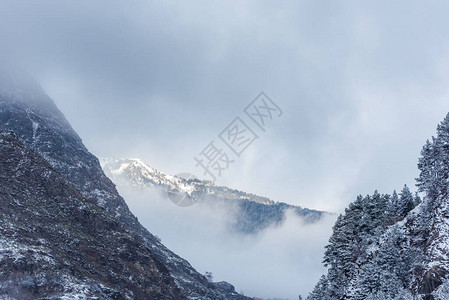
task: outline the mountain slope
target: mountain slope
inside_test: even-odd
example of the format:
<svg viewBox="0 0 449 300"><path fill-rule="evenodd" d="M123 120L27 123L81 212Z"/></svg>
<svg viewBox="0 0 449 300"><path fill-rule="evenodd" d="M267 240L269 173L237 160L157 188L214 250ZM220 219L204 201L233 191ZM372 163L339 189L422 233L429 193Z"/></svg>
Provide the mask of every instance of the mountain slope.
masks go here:
<svg viewBox="0 0 449 300"><path fill-rule="evenodd" d="M88 201L39 155L22 144L13 133L1 133L0 138L0 183L2 187L0 195L2 206L0 210L1 221L0 232L1 242L0 267L2 278L0 293L19 298L56 297L80 295L89 296L101 296L106 299L130 299L141 298L162 299L171 298L180 299L185 298L176 287L169 273L148 248L142 246L138 239L124 230L120 223L109 215L106 211Z"/></svg>
<svg viewBox="0 0 449 300"><path fill-rule="evenodd" d="M278 226L285 220L286 212L290 210L307 222L311 223L319 221L326 213L321 211L312 210L283 203L275 202L268 198L259 196L223 186L217 186L208 181L203 181L195 179L187 179L180 177L168 175L153 168L146 164L141 159L121 159L101 158L100 162L105 173L119 188L124 187L130 187L134 189L151 190L155 188L160 188L167 193L179 193L184 194L186 199L192 198L192 202L200 201L199 205L204 204L214 204L221 203L225 207L232 211L234 221L231 225L232 229L242 233L250 234L255 233L270 226Z"/></svg>
<svg viewBox="0 0 449 300"><path fill-rule="evenodd" d="M224 283L216 284L209 283L206 278L194 270L188 262L173 253L165 247L139 223L129 210L124 200L117 192L113 183L104 175L97 158L90 153L53 102L30 77L15 69L3 69L0 78L0 123L4 132L13 132L4 147L23 149L18 153L10 153L18 157L8 157L9 150L5 152L5 170L13 168L21 174L20 165L6 165L9 160L22 162L22 160L39 161L37 166L29 165L41 171L7 182L12 192L3 196L11 203L20 203L22 194L18 193L23 187L32 202L18 205L19 209L23 204L24 214L28 220L34 210L41 210L43 219L23 224L29 232L46 226L47 221L54 225L68 223L68 236L85 235L77 232L78 221L86 219L85 230L90 232L90 236L84 236L85 253L80 247L74 247L71 254L75 257L85 254L98 264L110 260L116 260L117 264L123 265L131 260L135 264L126 266L134 270L128 284L124 277L114 278L93 265L86 266L87 271L97 272L101 280L91 274L77 273L79 261L67 261L67 268L71 270L73 276L83 281L81 285L96 284L103 293L101 284L107 285L108 280L112 280L112 286L119 284L120 291L110 299L125 299L129 293L145 295L154 295L155 299L248 299L237 294L230 285ZM82 211L73 210L74 215L80 215L78 219L72 220L64 211L64 204L61 212L58 207L56 219L50 222L51 212L46 208L57 196L60 202L68 201L64 195L70 196L74 201ZM4 233L3 241L8 241L12 244L16 243L25 247L34 247L33 238L21 242L18 233L21 227L16 223L10 223L11 231ZM45 241L47 248L43 249L44 256L50 256L55 247L61 247L70 241L63 235L65 228L54 233L56 241ZM49 172L58 178L49 184L51 190L56 184L56 195L38 194L42 188L38 174L45 174ZM21 271L23 266L16 260L1 261L9 264L1 274L9 280L13 270ZM133 282L138 280L139 276L150 276L150 283L132 287ZM117 230L116 240L108 240L106 230ZM42 272L46 274L45 266L34 265L34 272ZM0 209L5 216L13 212L3 207ZM17 140L8 146L9 140L16 136ZM29 188L19 185L24 182L29 182ZM121 246L132 250L120 252ZM100 257L97 252L105 253ZM91 242L97 238L97 244ZM97 221L95 215L101 216ZM36 201L40 196L42 201ZM49 231L45 236L51 236ZM160 282L159 289L156 282Z"/></svg>

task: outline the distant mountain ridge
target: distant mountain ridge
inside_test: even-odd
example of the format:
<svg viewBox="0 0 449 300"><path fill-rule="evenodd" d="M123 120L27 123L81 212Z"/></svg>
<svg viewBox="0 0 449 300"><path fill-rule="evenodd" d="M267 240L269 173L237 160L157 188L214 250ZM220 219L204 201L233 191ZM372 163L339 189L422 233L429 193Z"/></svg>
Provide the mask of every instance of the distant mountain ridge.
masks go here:
<svg viewBox="0 0 449 300"><path fill-rule="evenodd" d="M327 213L325 212L304 208L284 203L276 202L268 198L230 188L225 186L218 186L209 181L203 181L195 179L188 180L184 178L166 174L151 167L140 159L136 158L100 158L100 163L105 173L116 185L130 187L137 189L149 189L160 188L164 189L168 192L180 192L192 197L201 197L199 201L210 202L219 202L223 203L229 207L237 208L236 220L232 227L242 233L255 233L272 225L279 225L284 221L286 212L290 210L307 222L317 222Z"/></svg>
<svg viewBox="0 0 449 300"><path fill-rule="evenodd" d="M137 188L152 187L158 186L170 189L178 189L187 193L192 193L200 190L204 191L206 196L214 196L230 200L243 199L267 205L272 205L276 203L267 197L263 197L223 186L218 186L209 181L199 180L188 180L182 177L173 176L159 171L151 167L140 159L136 158L100 158L100 163L104 171L113 182L119 185L130 185Z"/></svg>

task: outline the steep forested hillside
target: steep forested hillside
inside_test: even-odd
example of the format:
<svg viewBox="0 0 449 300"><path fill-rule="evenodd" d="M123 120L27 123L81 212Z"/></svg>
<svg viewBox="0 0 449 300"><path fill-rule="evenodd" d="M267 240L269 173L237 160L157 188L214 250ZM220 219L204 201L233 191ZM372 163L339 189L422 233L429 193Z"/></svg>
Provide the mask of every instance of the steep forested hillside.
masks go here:
<svg viewBox="0 0 449 300"><path fill-rule="evenodd" d="M399 194L395 192L391 195L381 195L376 191L373 195L364 197L360 196L340 215L333 228L333 233L327 246L323 262L328 268L327 274L322 277L308 299L438 299L449 299L449 285L448 281L449 261L449 114L437 128L437 135L427 142L423 148L418 165L420 172L417 182L418 190L423 197L422 202L419 196L413 195L406 185Z"/></svg>

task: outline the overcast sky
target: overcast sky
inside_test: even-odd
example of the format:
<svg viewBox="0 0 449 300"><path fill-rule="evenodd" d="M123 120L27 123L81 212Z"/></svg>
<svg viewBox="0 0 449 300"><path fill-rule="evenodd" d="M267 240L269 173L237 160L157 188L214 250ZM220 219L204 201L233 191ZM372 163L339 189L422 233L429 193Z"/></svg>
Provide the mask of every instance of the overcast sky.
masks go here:
<svg viewBox="0 0 449 300"><path fill-rule="evenodd" d="M35 77L64 113L89 149L98 156L142 158L155 168L168 173L192 172L201 178L202 173L193 159L212 140L219 141L218 134L237 116L244 116L243 109L263 90L285 113L271 121L265 133L257 130L258 137L216 182L269 197L273 200L333 211L340 211L359 194L372 193L375 189L389 193L405 184L413 186L417 171L416 165L421 147L449 110L449 22L447 16L449 3L406 1L401 2L379 1L370 4L352 1L188 1L40 1L0 0L0 50L4 59L17 61Z"/></svg>

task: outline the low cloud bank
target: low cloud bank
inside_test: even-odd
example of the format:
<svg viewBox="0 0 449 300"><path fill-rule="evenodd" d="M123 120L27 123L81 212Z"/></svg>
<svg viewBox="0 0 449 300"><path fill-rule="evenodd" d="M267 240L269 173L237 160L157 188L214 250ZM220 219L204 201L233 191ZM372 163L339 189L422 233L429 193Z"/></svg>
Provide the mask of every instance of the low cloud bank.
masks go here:
<svg viewBox="0 0 449 300"><path fill-rule="evenodd" d="M231 228L234 221L236 207L229 207L221 203L217 204L201 202L191 207L183 208L175 206L161 190L135 190L131 188L117 186L120 192L139 221L152 233L158 236L167 247L190 262L200 273L212 272L215 281L227 281L233 284L237 291L253 297L269 298L298 299L298 295L306 296L324 272L321 262L324 251L324 246L328 240L335 217L328 216L313 224L307 224L292 212L288 212L285 220L281 226L267 228L253 235L247 235L235 232Z"/></svg>

